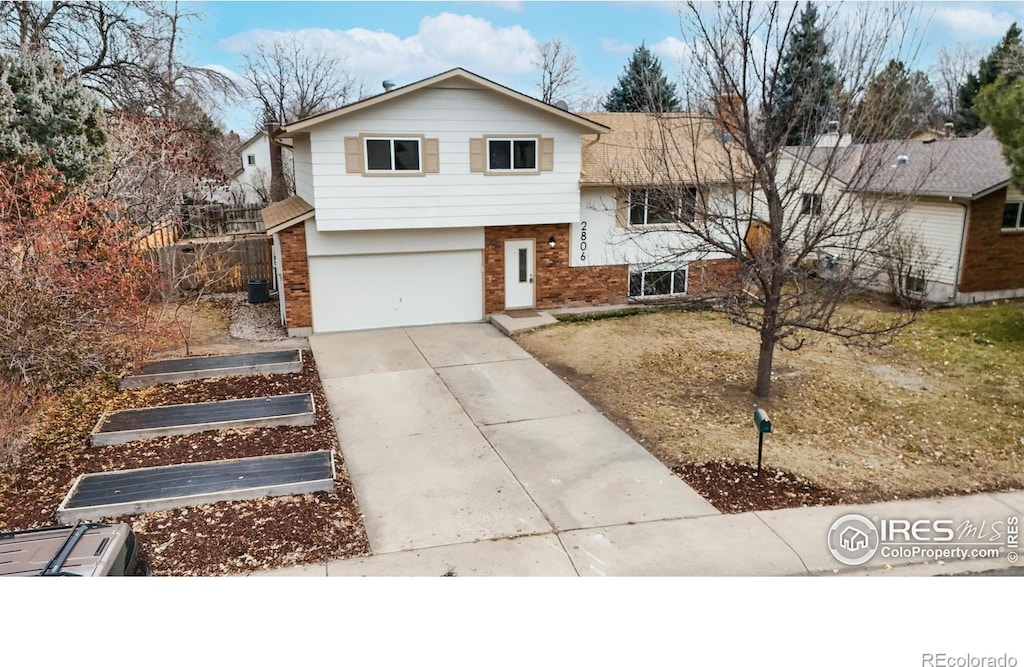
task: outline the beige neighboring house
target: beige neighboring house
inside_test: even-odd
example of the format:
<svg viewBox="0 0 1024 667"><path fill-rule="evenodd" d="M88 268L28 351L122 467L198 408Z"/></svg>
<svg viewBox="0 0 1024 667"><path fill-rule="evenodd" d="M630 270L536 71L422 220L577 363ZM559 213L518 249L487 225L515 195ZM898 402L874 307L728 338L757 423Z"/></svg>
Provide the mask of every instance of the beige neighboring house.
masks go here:
<svg viewBox="0 0 1024 667"><path fill-rule="evenodd" d="M872 207L884 206L888 197L904 209L898 223L920 241L927 256L917 266L909 266L901 277L905 291L932 302L961 304L1024 296L1024 193L1010 184L1010 171L1001 151L1000 143L988 132L965 138L926 138L922 140L892 141L848 145L839 151L823 148L787 150L786 160L801 161L819 172L829 168L833 177L824 185L801 194L801 209L789 212L793 215L806 215L825 198L851 197ZM883 165L868 170L864 165Z"/></svg>
<svg viewBox="0 0 1024 667"><path fill-rule="evenodd" d="M575 114L500 85L463 69L454 69L288 125L278 137L292 144L296 195L263 210L266 233L272 236L285 323L292 334L459 322L477 322L496 312L614 304L695 294L703 283L693 275L711 269L713 258L666 257L648 230L669 233L658 214L665 182L644 173L641 139L660 129L642 114ZM672 204L699 211L723 194L723 179L713 168L727 150L708 119L680 118L681 143L696 142L679 167L696 160L696 174L680 170L672 176L693 184L685 200ZM619 173L627 163L633 171Z"/></svg>

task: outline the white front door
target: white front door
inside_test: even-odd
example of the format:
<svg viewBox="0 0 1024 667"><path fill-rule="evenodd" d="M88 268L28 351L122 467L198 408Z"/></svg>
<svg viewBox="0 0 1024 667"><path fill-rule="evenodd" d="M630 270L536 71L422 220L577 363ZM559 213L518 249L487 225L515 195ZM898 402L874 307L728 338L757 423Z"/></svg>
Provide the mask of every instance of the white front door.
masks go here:
<svg viewBox="0 0 1024 667"><path fill-rule="evenodd" d="M535 303L534 298L534 254L535 240L510 240L505 242L505 309L526 308L533 308Z"/></svg>

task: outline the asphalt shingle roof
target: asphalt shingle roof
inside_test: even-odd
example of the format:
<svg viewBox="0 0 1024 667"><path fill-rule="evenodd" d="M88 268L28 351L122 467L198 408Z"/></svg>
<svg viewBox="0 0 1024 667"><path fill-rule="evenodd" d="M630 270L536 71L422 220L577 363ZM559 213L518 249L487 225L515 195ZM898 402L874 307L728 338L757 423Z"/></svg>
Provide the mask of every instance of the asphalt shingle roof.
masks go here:
<svg viewBox="0 0 1024 667"><path fill-rule="evenodd" d="M909 194L923 196L948 196L973 199L1005 184L1010 179L1010 170L1002 155L1000 143L994 139L976 136L971 138L939 139L931 141L887 141L836 148L786 149L789 153L824 171L832 165L831 174L854 190L865 192Z"/></svg>
<svg viewBox="0 0 1024 667"><path fill-rule="evenodd" d="M610 133L599 135L593 134L581 136L581 183L585 185L651 185L677 183L729 182L731 169L739 171L744 163L741 151L723 139L710 118L682 113L655 115L639 113L584 112L579 115L610 128Z"/></svg>

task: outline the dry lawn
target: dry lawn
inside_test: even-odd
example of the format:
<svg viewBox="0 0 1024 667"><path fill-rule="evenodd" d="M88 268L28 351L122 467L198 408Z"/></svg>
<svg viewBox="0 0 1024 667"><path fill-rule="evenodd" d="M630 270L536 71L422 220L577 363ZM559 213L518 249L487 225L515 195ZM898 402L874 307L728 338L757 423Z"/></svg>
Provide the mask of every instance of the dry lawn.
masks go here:
<svg viewBox="0 0 1024 667"><path fill-rule="evenodd" d="M765 437L765 463L837 492L847 502L975 492L994 489L1024 488L1024 303L1006 303L929 312L903 333L895 344L882 350L863 350L821 336L798 352L777 351L772 399L758 402L752 393L757 353L756 333L731 324L718 313L670 311L578 323L565 323L521 335L516 341L575 387L668 465L726 460L754 464L758 445L751 414L756 406L768 410L775 432Z"/></svg>

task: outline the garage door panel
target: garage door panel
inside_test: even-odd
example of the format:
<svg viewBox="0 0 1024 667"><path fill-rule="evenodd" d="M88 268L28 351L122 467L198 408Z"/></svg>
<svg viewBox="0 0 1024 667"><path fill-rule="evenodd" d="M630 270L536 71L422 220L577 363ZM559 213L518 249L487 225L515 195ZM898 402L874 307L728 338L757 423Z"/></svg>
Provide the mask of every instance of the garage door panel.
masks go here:
<svg viewBox="0 0 1024 667"><path fill-rule="evenodd" d="M333 257L309 257L314 331L322 332L459 322L480 321L483 314L482 256L480 250L464 251Z"/></svg>

